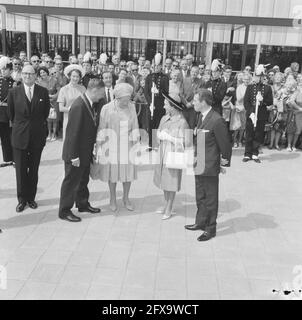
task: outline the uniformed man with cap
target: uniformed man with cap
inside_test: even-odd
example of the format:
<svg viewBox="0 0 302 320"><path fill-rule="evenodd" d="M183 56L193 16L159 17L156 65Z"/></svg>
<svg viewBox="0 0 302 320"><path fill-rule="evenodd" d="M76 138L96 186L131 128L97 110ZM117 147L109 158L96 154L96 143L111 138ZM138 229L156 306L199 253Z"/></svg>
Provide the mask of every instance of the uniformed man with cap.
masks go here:
<svg viewBox="0 0 302 320"><path fill-rule="evenodd" d="M11 76L12 68L12 63L8 57L3 56L0 60L0 72L1 70L0 78L0 135L3 157L3 162L0 167L5 167L13 164L13 154L11 142L11 131L9 119L7 99L9 89L12 88L15 82Z"/></svg>
<svg viewBox="0 0 302 320"><path fill-rule="evenodd" d="M265 72L265 65L259 65L256 69L253 83L247 87L244 99L244 105L246 112L247 121L246 122L246 133L245 154L242 162L247 162L253 160L257 163L261 162L259 158L259 149L260 145L264 143L265 128L265 124L268 119L269 113L268 109L273 103L273 95L271 86L267 85L263 83Z"/></svg>
<svg viewBox="0 0 302 320"><path fill-rule="evenodd" d="M152 93L154 96L154 108L153 117L150 116L151 122L150 127L149 125L150 130L149 135L149 147L152 148L152 132L154 129L158 129L161 119L165 114L164 103L165 99L162 94L162 92L169 92L169 78L162 70L162 56L160 53L156 53L154 60L154 72L148 75L145 81L145 86L144 90L145 96L149 106L152 104ZM157 138L153 139L153 143L157 140L155 139ZM156 133L154 133L154 137L156 137Z"/></svg>
<svg viewBox="0 0 302 320"><path fill-rule="evenodd" d="M213 101L212 107L214 111L215 111L221 115L222 115L222 102L226 94L227 90L227 85L223 79L222 78L222 70L223 66L222 62L218 59L214 59L212 63L211 69L212 75L212 80L207 83L206 88L212 91Z"/></svg>

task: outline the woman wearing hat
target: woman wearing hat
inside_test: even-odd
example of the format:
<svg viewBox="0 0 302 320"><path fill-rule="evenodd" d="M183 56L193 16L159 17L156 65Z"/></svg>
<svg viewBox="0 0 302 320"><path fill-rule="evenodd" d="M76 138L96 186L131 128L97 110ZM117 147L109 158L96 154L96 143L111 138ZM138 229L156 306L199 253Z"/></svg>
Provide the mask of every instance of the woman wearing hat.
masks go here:
<svg viewBox="0 0 302 320"><path fill-rule="evenodd" d="M180 97L175 95L170 96L164 93L165 101L164 107L166 111L166 115L162 118L158 129L157 136L160 143L159 154L159 162L156 166L154 174L154 184L159 188L164 191L165 207L158 209L157 213L163 213L163 220L169 219L172 214L173 205L176 193L180 191L181 187L182 169L171 169L166 167L167 156L169 152L184 151L185 134L185 130L189 129L189 126L182 113L186 108L181 102Z"/></svg>
<svg viewBox="0 0 302 320"><path fill-rule="evenodd" d="M38 69L37 73L38 77L36 83L45 88L48 90L51 107L48 119L47 118L48 128L48 136L47 141L54 141L56 140L56 136L58 119L58 107L57 100L60 89L60 85L59 82L56 77L50 76L49 71L49 69L44 66L43 66Z"/></svg>
<svg viewBox="0 0 302 320"><path fill-rule="evenodd" d="M127 83L120 83L115 86L114 91L115 99L103 107L100 114L99 127L97 136L96 147L97 161L99 165L96 176L103 182L108 182L110 193L110 208L113 212L117 211L116 190L117 182L122 182L123 186L123 204L129 211L133 211L134 209L129 199L129 193L132 182L137 179L137 167L133 162L131 156L131 151L133 147L139 140L139 131L138 122L135 105L130 100L133 93L133 87Z"/></svg>
<svg viewBox="0 0 302 320"><path fill-rule="evenodd" d="M81 83L81 79L85 74L84 69L79 65L72 64L65 68L64 73L66 77L71 81L60 90L57 101L59 104L59 109L61 113L62 111L64 115L63 122L63 142L65 137L65 132L68 120L68 113L71 106L74 101L82 94L87 90Z"/></svg>

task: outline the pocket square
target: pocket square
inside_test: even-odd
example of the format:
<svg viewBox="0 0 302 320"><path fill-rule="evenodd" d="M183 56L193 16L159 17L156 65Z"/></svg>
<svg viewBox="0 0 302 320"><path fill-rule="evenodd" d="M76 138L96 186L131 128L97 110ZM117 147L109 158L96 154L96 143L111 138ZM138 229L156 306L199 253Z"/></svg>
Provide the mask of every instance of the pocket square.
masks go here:
<svg viewBox="0 0 302 320"><path fill-rule="evenodd" d="M43 99L40 99L39 102L43 102Z"/></svg>

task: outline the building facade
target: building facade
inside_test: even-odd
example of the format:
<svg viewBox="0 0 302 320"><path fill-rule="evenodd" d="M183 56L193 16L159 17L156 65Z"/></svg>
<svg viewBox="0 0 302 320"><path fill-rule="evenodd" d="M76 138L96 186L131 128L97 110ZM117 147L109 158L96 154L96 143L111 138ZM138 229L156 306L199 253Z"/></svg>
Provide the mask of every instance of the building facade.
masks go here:
<svg viewBox="0 0 302 320"><path fill-rule="evenodd" d="M71 52L83 52L90 51L98 54L105 52L110 56L117 52L123 59L134 60L144 53L149 60L158 51L181 58L187 53L191 53L198 59L198 45L201 41L200 26L203 21L190 23L177 21L144 21L132 19L113 18L77 17L77 36L74 31L75 17L64 15L64 8L79 8L95 10L101 9L133 12L133 17L138 12L162 13L182 15L188 14L259 17L280 18L293 19L293 26L271 26L251 25L248 34L245 64L253 67L255 63L265 63L272 59L283 67L287 66L289 61L296 60L302 64L302 29L295 25L294 20L302 7L302 0L154 0L7 0L1 0L1 4L7 4L62 8L60 15L47 15L47 29L48 35L47 46L51 54L59 53L66 59ZM245 27L239 24L234 24L231 20L226 24L208 23L204 37L206 42L205 51L206 63L210 63L212 59L219 57L228 62L228 58L236 70L240 69L244 49ZM7 16L7 51L11 54L24 49L29 54L40 53L42 49L42 30L41 15L26 14L9 12Z"/></svg>

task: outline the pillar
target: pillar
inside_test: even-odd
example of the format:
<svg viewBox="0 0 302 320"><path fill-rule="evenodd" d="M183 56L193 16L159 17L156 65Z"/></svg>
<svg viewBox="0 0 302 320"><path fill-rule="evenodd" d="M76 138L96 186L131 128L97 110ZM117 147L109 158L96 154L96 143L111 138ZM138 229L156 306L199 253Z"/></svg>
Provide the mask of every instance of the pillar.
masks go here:
<svg viewBox="0 0 302 320"><path fill-rule="evenodd" d="M42 48L42 52L48 52L48 38L47 21L47 16L46 14L42 14L41 17L41 22L42 40L41 46Z"/></svg>
<svg viewBox="0 0 302 320"><path fill-rule="evenodd" d="M1 5L0 6L1 15L2 21L2 29L1 33L2 37L2 53L3 55L7 55L7 40L6 19L7 11L5 6Z"/></svg>
<svg viewBox="0 0 302 320"><path fill-rule="evenodd" d="M241 69L243 70L245 68L247 52L248 41L249 35L250 25L246 25L245 28L245 33L243 49L242 56Z"/></svg>
<svg viewBox="0 0 302 320"><path fill-rule="evenodd" d="M208 23L203 23L203 40L202 44L201 57L200 62L203 63L203 61L204 61L206 57L207 45L207 37Z"/></svg>

